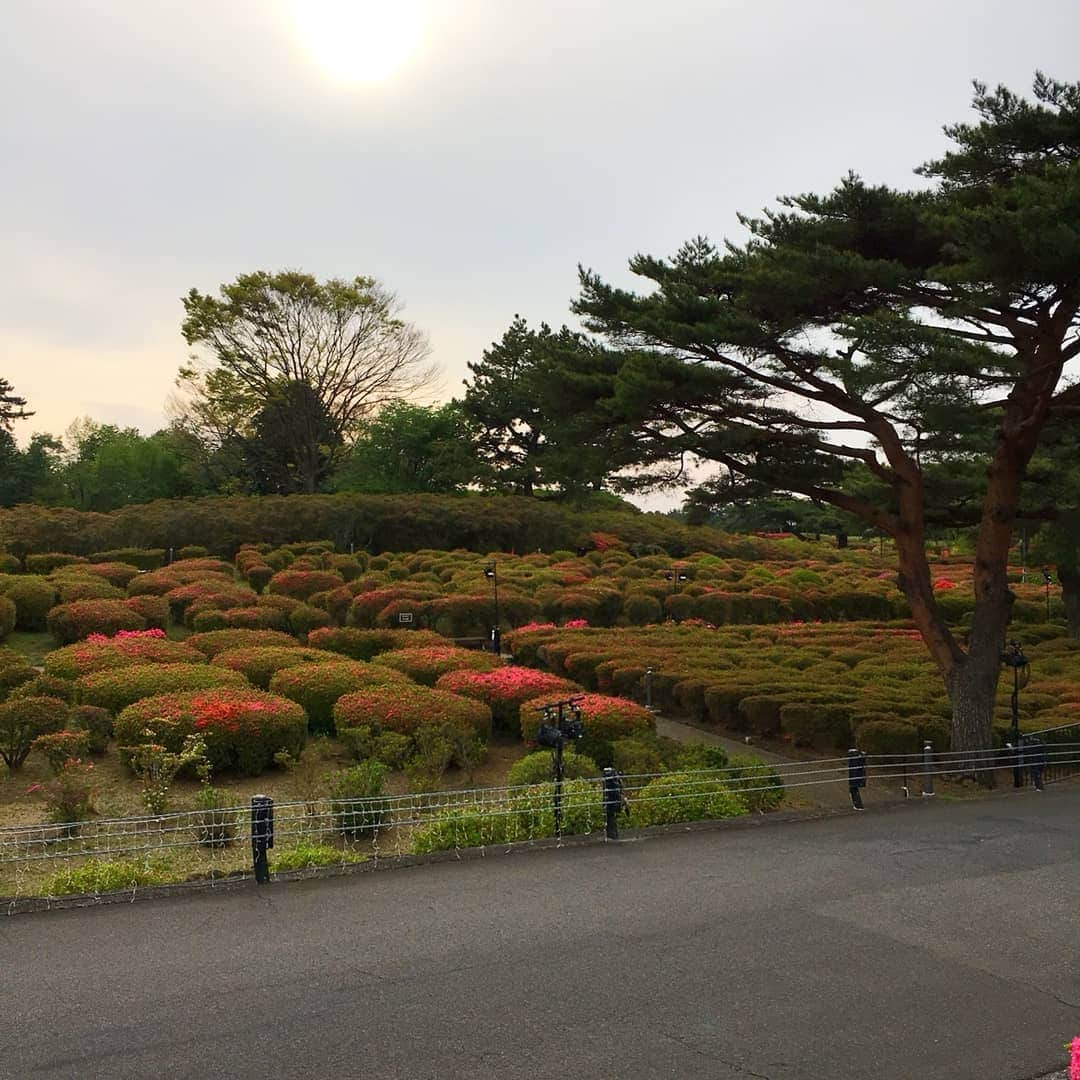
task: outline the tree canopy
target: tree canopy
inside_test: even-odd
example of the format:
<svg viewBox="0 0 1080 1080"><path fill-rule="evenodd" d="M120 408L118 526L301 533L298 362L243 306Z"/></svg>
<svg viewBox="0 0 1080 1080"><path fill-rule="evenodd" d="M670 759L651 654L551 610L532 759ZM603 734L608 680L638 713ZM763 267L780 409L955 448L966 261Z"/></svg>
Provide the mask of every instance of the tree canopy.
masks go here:
<svg viewBox="0 0 1080 1080"><path fill-rule="evenodd" d="M399 318L400 306L394 295L372 278L318 280L300 271L260 272L244 274L221 286L218 297L192 289L184 299L185 316L181 331L189 345L205 347L211 356L181 369L180 382L188 397L179 410L188 426L217 447L257 438L256 416L273 425L275 438L287 446L287 456L299 492L316 492L328 468L363 421L382 406L430 385L436 372L427 364L428 342L421 330ZM319 408L279 408L280 403L303 399Z"/></svg>
<svg viewBox="0 0 1080 1080"><path fill-rule="evenodd" d="M642 442L642 461L669 470L688 455L716 463L730 477L772 491L801 494L846 511L892 536L898 548L901 586L954 702L954 744L959 748L988 746L1000 651L1011 602L1006 563L1024 476L1047 422L1080 409L1080 386L1067 375L1080 349L1080 89L1039 76L1031 103L1000 87L975 86L977 122L947 127L954 149L918 169L930 186L909 192L869 184L851 174L827 195L799 194L758 218L743 218L751 240L719 248L704 238L692 239L670 260L638 254L629 265L650 287L640 294L608 285L592 271L582 271L577 311L591 329L625 352L613 396ZM975 565L976 610L966 646L941 617L924 548L928 498L924 459L942 455L982 429L989 434L977 461L988 479L978 508ZM852 473L872 481L864 495L848 489Z"/></svg>

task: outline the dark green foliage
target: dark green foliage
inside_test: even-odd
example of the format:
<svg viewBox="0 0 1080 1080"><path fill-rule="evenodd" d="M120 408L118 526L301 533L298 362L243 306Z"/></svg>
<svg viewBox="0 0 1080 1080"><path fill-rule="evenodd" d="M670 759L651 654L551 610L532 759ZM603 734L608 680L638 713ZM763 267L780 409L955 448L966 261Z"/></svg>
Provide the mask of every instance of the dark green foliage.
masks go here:
<svg viewBox="0 0 1080 1080"><path fill-rule="evenodd" d="M0 595L0 643L14 630L17 619L17 609L15 604L11 599L4 595Z"/></svg>
<svg viewBox="0 0 1080 1080"><path fill-rule="evenodd" d="M46 630L48 615L57 599L55 586L37 577L29 578L19 580L4 590L4 595L15 604L17 614L16 619L16 629L34 632Z"/></svg>
<svg viewBox="0 0 1080 1080"><path fill-rule="evenodd" d="M100 755L105 752L113 732L113 715L106 709L90 705L74 705L71 710L69 723L74 727L87 733L90 754Z"/></svg>
<svg viewBox="0 0 1080 1080"><path fill-rule="evenodd" d="M28 755L34 740L40 736L61 730L69 719L69 705L62 700L48 697L37 697L3 701L0 705L0 758L13 770L20 768Z"/></svg>
<svg viewBox="0 0 1080 1080"><path fill-rule="evenodd" d="M378 829L387 818L389 810L386 801L378 798L382 791L385 772L385 767L377 761L369 760L358 764L336 775L331 781L329 787L331 810L334 816L336 830L348 840L374 839Z"/></svg>

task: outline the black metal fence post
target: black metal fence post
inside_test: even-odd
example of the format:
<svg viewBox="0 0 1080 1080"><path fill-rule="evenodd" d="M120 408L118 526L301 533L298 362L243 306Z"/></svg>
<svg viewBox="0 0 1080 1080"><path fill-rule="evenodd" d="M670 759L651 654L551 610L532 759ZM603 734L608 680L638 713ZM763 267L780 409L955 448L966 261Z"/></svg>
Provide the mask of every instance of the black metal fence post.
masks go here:
<svg viewBox="0 0 1080 1080"><path fill-rule="evenodd" d="M251 836L254 872L256 883L261 884L269 883L270 879L268 865L267 850L274 847L273 799L267 795L257 794L251 798Z"/></svg>
<svg viewBox="0 0 1080 1080"><path fill-rule="evenodd" d="M866 754L855 748L848 750L848 773L849 791L853 808L860 811L864 809L860 789L866 786L867 776L867 763Z"/></svg>
<svg viewBox="0 0 1080 1080"><path fill-rule="evenodd" d="M932 745L930 741L925 741L923 748L922 779L922 797L934 796L933 765L933 756Z"/></svg>

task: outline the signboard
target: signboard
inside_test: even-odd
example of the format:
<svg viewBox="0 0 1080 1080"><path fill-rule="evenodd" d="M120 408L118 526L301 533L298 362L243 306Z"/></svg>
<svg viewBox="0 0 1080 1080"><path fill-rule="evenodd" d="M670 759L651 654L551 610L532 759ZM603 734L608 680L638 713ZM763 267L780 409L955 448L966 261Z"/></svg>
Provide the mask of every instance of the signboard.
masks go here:
<svg viewBox="0 0 1080 1080"><path fill-rule="evenodd" d="M409 612L399 612L398 617L399 624L411 624L413 621L413 613Z"/></svg>

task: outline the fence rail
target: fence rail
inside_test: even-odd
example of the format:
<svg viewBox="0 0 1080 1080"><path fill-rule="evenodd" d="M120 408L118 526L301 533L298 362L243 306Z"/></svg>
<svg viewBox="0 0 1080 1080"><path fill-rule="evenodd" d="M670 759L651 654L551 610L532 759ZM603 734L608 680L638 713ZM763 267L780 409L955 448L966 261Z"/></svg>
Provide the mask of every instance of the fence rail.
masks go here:
<svg viewBox="0 0 1080 1080"><path fill-rule="evenodd" d="M503 847L562 834L586 834L609 826L608 811L615 812L601 777L522 786L391 795L352 799L325 798L272 803L271 823L263 823L247 805L123 818L0 827L0 896L45 896L200 878L211 881L226 875L250 876L261 847L271 872L470 847ZM1069 725L1026 736L1019 748L958 753L932 753L865 756L856 750L842 757L787 764L743 766L620 777L627 812L619 820L633 827L721 817L774 808L786 796L812 796L826 788L847 789L854 805L861 805L860 790L903 788L905 794L933 794L935 778L1003 771L1037 787L1080 773L1080 725ZM120 868L116 874L88 872L95 865Z"/></svg>

